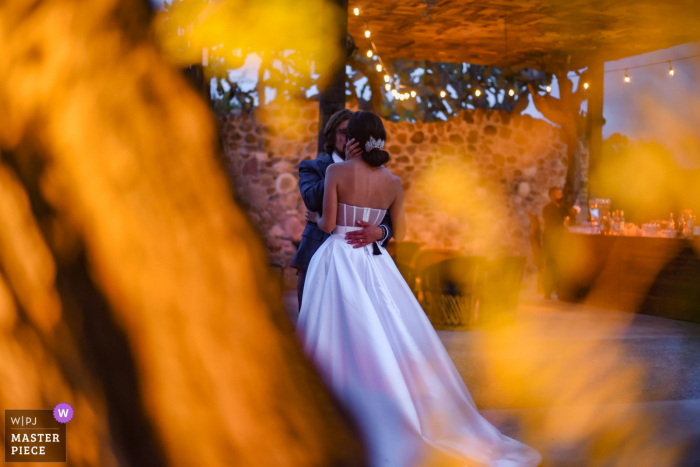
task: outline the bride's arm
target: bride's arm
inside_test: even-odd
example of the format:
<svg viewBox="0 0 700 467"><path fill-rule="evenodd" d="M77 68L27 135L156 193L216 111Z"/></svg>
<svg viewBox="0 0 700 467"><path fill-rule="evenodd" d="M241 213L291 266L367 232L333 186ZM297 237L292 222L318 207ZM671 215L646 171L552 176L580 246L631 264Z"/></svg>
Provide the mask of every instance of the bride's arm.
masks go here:
<svg viewBox="0 0 700 467"><path fill-rule="evenodd" d="M392 223L393 236L396 242L400 242L404 240L406 232L406 224L404 207L403 202L403 188L400 179L396 178L395 180L396 190L396 196L394 201L390 207L389 211Z"/></svg>
<svg viewBox="0 0 700 467"><path fill-rule="evenodd" d="M331 233L336 226L338 201L337 188L339 177L338 168L332 165L328 167L325 176L325 185L323 201L323 214L316 225L324 232Z"/></svg>

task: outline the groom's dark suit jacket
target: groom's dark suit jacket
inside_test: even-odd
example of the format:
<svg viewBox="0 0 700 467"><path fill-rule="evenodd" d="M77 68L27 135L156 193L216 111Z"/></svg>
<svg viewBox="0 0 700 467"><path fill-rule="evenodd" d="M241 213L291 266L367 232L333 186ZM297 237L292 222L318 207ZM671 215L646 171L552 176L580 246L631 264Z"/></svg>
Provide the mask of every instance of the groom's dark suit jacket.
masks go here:
<svg viewBox="0 0 700 467"><path fill-rule="evenodd" d="M322 210L326 169L334 162L330 154L316 159L302 161L299 166L299 188L304 202L307 208L322 215ZM306 271L313 255L330 235L322 231L315 222L307 222L298 250L291 263L291 267L299 270ZM382 245L386 246L392 236L391 220L388 212L381 223L388 228L388 235Z"/></svg>

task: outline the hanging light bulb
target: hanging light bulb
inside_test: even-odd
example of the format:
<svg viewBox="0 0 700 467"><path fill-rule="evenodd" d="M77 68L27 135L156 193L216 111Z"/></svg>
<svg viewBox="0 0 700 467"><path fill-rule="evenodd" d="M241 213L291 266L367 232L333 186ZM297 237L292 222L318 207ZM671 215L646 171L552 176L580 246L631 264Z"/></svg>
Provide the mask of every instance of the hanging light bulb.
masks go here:
<svg viewBox="0 0 700 467"><path fill-rule="evenodd" d="M675 72L674 71L673 66L672 68L671 63L669 60L669 67L670 65L669 73L672 77L673 76Z"/></svg>
<svg viewBox="0 0 700 467"><path fill-rule="evenodd" d="M398 93L396 89L393 89L391 92L393 97L398 98Z"/></svg>
<svg viewBox="0 0 700 467"><path fill-rule="evenodd" d="M625 74L624 81L629 83L631 81L630 78L627 73L627 70L625 70Z"/></svg>
<svg viewBox="0 0 700 467"><path fill-rule="evenodd" d="M379 72L383 71L382 70L382 66L381 64L377 64L376 66L376 70Z"/></svg>
<svg viewBox="0 0 700 467"><path fill-rule="evenodd" d="M444 90L440 92L440 97L443 98L446 96L446 92Z"/></svg>
<svg viewBox="0 0 700 467"><path fill-rule="evenodd" d="M584 89L588 89L589 88L589 84L587 82L583 84Z"/></svg>
<svg viewBox="0 0 700 467"><path fill-rule="evenodd" d="M415 98L417 93L415 93L417 92L413 90L410 92L410 96Z"/></svg>
<svg viewBox="0 0 700 467"><path fill-rule="evenodd" d="M366 29L366 30L364 34L366 38L369 38L371 33L370 33L369 29Z"/></svg>
<svg viewBox="0 0 700 467"><path fill-rule="evenodd" d="M550 87L552 86L547 85L546 88L546 92L549 93L550 93L552 88Z"/></svg>
<svg viewBox="0 0 700 467"><path fill-rule="evenodd" d="M512 89L510 89L508 94L512 97L513 96L515 95L515 91Z"/></svg>
<svg viewBox="0 0 700 467"><path fill-rule="evenodd" d="M385 87L386 91L389 91L391 89L391 85L390 84L386 84Z"/></svg>
<svg viewBox="0 0 700 467"><path fill-rule="evenodd" d="M481 95L481 91L477 89L475 92L475 96L478 97Z"/></svg>
<svg viewBox="0 0 700 467"><path fill-rule="evenodd" d="M390 79L389 75L384 75L384 81L388 83L390 80Z"/></svg>
<svg viewBox="0 0 700 467"><path fill-rule="evenodd" d="M369 58L373 57L373 52L372 50L368 50L366 54Z"/></svg>
<svg viewBox="0 0 700 467"><path fill-rule="evenodd" d="M359 16L360 14L360 9L356 7L355 7L353 11L355 16Z"/></svg>

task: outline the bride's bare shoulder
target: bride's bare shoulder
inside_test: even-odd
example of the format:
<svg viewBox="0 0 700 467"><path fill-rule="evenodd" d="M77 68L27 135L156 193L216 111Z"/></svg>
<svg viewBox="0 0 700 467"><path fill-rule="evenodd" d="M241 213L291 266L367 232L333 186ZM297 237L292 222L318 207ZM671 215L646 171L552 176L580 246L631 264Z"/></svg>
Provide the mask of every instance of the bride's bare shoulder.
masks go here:
<svg viewBox="0 0 700 467"><path fill-rule="evenodd" d="M387 178L390 179L395 182L400 182L400 178L392 173L390 170L383 166L382 165L382 170Z"/></svg>
<svg viewBox="0 0 700 467"><path fill-rule="evenodd" d="M328 177L330 173L331 174L336 173L341 173L346 170L348 169L348 162L346 161L342 161L344 162L339 162L329 165L327 169L326 170L326 177Z"/></svg>
<svg viewBox="0 0 700 467"><path fill-rule="evenodd" d="M381 167L384 173L387 181L387 184L393 188L397 192L403 190L402 186L402 182L400 178L389 171L386 167Z"/></svg>

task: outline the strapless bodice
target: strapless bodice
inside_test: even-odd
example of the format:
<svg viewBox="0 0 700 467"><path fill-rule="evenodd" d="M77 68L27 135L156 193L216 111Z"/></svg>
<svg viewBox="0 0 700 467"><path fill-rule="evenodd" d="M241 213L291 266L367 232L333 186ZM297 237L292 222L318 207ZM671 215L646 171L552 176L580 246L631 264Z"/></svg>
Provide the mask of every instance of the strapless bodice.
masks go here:
<svg viewBox="0 0 700 467"><path fill-rule="evenodd" d="M386 210L348 205L343 203L338 203L338 211L336 223L337 226L349 227L353 227L357 226L357 221L361 221L369 223L376 226L380 224L386 214Z"/></svg>

